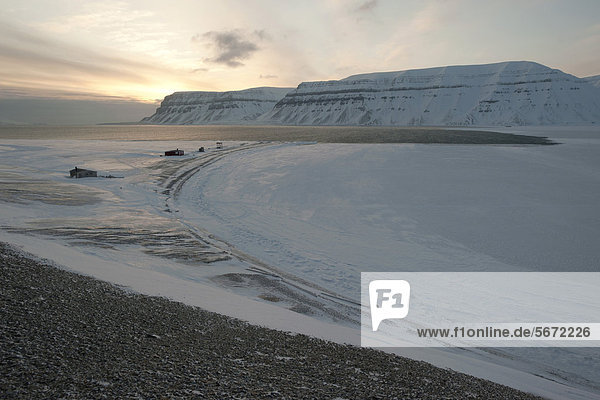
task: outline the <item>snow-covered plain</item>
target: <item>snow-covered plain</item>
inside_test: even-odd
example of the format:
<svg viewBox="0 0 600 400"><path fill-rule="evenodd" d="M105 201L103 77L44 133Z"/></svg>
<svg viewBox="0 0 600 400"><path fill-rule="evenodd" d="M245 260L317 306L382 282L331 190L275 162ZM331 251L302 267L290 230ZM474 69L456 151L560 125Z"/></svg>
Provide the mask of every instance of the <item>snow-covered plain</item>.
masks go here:
<svg viewBox="0 0 600 400"><path fill-rule="evenodd" d="M361 271L486 271L490 270L575 271L595 271L599 269L600 228L598 200L600 193L600 160L595 140L573 139L559 146L357 145L322 144L316 145L285 144L258 149L253 154L237 153L212 166L183 188L180 205L186 220L228 239L238 247L272 264L309 278L336 291L358 291L357 274Z"/></svg>
<svg viewBox="0 0 600 400"><path fill-rule="evenodd" d="M352 322L352 301L359 298L360 271L599 271L600 265L600 128L586 128L524 128L510 132L551 136L564 144L556 146L269 144L226 143L225 152L217 152L209 142L150 142L3 140L0 149L0 238L67 267L145 293L164 296L263 325L358 344L359 329ZM584 349L512 349L507 351L412 349L401 353L553 398L599 398L600 352ZM66 172L75 165L124 178L70 180ZM159 158L161 150L178 147L188 150L206 146L209 152L173 159ZM292 307L299 297L288 290L296 288L316 302L306 309ZM264 287L264 276L280 279L285 288Z"/></svg>

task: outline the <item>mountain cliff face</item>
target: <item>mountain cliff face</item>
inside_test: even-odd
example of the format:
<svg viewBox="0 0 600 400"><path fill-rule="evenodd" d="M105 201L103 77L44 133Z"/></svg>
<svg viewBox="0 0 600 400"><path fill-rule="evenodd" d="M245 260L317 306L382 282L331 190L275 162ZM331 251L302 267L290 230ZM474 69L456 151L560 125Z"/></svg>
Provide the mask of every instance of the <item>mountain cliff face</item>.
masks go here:
<svg viewBox="0 0 600 400"><path fill-rule="evenodd" d="M337 81L310 82L302 83L277 103L272 110L259 118L261 122L295 125L448 125L452 126L493 125L587 124L600 122L600 90L584 80L533 62L505 62L494 64L444 67L405 71L356 75Z"/></svg>
<svg viewBox="0 0 600 400"><path fill-rule="evenodd" d="M600 123L600 76L581 78L532 62L522 61L480 65L457 66L357 75L340 80L302 83L295 89L283 88L258 88L226 92L177 92L166 97L153 115L143 119L142 123L169 124L249 124L253 123L295 125L378 125L397 126L420 125L455 126L545 125L584 124Z"/></svg>
<svg viewBox="0 0 600 400"><path fill-rule="evenodd" d="M160 106L152 116L144 118L141 122L145 123L164 124L238 124L253 121L259 116L271 110L276 103L283 98L290 88L275 88L263 87L237 91L219 92L204 92L200 91L182 92L177 92L165 97Z"/></svg>

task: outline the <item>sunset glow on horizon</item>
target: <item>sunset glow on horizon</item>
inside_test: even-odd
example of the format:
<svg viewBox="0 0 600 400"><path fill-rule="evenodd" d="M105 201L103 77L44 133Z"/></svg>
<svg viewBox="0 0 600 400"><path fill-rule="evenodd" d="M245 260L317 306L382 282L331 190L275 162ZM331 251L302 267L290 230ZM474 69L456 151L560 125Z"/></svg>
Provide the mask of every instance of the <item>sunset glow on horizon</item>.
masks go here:
<svg viewBox="0 0 600 400"><path fill-rule="evenodd" d="M155 103L174 91L200 90L211 91L234 90L260 86L294 87L303 81L340 79L353 74L461 64L478 64L512 60L531 60L581 77L600 74L600 1L524 1L482 2L469 0L435 1L336 0L291 2L270 0L254 1L176 1L167 3L156 1L57 1L25 0L17 3L4 1L0 13L0 98L36 97L70 99L141 101Z"/></svg>

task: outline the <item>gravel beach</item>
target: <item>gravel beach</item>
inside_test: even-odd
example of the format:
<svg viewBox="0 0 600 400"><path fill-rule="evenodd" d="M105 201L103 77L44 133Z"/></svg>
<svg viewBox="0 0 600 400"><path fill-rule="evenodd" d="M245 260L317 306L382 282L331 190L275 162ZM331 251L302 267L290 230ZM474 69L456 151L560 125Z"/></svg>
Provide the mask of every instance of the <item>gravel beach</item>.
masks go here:
<svg viewBox="0 0 600 400"><path fill-rule="evenodd" d="M349 399L533 399L537 397L491 382L378 351L333 343L301 335L294 335L250 325L240 321L160 298L134 294L104 282L62 270L22 254L0 242L0 399L84 399L96 398L159 399L172 398L225 399L272 399L276 398Z"/></svg>

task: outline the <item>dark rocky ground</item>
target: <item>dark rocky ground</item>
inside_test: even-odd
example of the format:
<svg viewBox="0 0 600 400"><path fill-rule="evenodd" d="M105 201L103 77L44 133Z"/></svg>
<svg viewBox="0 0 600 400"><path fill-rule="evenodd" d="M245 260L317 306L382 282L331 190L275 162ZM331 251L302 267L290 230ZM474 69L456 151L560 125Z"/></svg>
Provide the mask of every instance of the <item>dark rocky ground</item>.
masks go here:
<svg viewBox="0 0 600 400"><path fill-rule="evenodd" d="M73 399L117 398L136 399L195 398L224 399L234 398L391 399L532 399L536 397L488 381L373 350L335 344L301 335L292 335L246 324L240 321L161 298L132 294L106 283L62 270L31 259L0 243L0 399Z"/></svg>

